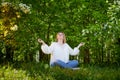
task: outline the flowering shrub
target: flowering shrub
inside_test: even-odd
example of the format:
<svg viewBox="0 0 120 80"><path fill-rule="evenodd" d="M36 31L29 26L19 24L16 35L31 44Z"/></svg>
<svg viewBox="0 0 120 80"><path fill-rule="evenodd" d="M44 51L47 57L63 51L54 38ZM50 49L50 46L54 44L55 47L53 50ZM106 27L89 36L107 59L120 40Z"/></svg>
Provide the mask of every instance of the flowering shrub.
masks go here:
<svg viewBox="0 0 120 80"><path fill-rule="evenodd" d="M14 47L15 45L15 41L16 43L15 39L15 35L14 35L17 30L19 29L18 22L21 17L24 17L24 15L30 14L30 7L25 4L22 3L16 4L8 2L4 2L0 3L0 40L2 43L1 42L0 47L2 47L2 51L3 50L6 50L5 46L8 45L6 46ZM3 45L4 44L6 45ZM4 51L5 52L7 51Z"/></svg>
<svg viewBox="0 0 120 80"><path fill-rule="evenodd" d="M0 31L2 31L0 34L3 34L3 37L8 37L6 36L12 32L10 31L17 31L18 29L18 27L17 22L20 17L21 19L22 14L29 14L30 12L30 7L25 4L21 3L16 5L9 2L2 2L0 5Z"/></svg>
<svg viewBox="0 0 120 80"><path fill-rule="evenodd" d="M2 2L0 7L2 11L3 12L7 12L5 11L9 12L9 9L12 8L14 9L12 10L19 10L19 9L23 12L27 14L28 13L30 13L30 7L25 4L21 3L17 5L20 5L18 7L14 5L11 3L7 2L3 2L3 4Z"/></svg>

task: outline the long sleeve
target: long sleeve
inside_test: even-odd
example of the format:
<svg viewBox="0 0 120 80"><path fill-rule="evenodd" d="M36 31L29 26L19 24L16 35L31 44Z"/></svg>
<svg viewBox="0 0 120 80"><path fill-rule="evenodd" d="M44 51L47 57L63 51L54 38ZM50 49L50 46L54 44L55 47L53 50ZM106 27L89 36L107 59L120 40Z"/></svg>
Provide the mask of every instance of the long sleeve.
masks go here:
<svg viewBox="0 0 120 80"><path fill-rule="evenodd" d="M41 48L43 52L43 53L47 54L51 54L53 52L54 44L53 42L49 47L47 44L42 45Z"/></svg>
<svg viewBox="0 0 120 80"><path fill-rule="evenodd" d="M73 49L68 45L69 50L69 54L72 55L76 55L80 52L78 48L76 47Z"/></svg>

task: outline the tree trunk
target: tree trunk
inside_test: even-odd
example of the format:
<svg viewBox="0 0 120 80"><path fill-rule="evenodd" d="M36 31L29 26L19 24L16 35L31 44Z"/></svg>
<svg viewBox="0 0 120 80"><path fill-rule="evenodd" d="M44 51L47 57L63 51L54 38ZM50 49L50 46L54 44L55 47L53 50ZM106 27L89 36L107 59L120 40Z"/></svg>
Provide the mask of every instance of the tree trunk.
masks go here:
<svg viewBox="0 0 120 80"><path fill-rule="evenodd" d="M85 50L84 59L84 63L90 63L90 56L89 49L87 47Z"/></svg>
<svg viewBox="0 0 120 80"><path fill-rule="evenodd" d="M4 62L3 61L3 56L4 56L2 52L0 50L0 63Z"/></svg>
<svg viewBox="0 0 120 80"><path fill-rule="evenodd" d="M5 48L6 48L6 60L10 62L13 62L13 56L14 52L12 48L12 47L7 45Z"/></svg>
<svg viewBox="0 0 120 80"><path fill-rule="evenodd" d="M107 62L110 63L110 50L108 50L107 55Z"/></svg>

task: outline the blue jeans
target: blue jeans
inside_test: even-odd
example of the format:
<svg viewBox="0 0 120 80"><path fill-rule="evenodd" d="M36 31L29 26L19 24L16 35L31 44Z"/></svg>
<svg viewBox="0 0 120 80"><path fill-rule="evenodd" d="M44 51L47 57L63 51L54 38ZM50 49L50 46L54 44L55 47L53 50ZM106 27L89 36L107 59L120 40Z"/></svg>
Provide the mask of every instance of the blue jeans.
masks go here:
<svg viewBox="0 0 120 80"><path fill-rule="evenodd" d="M78 66L78 61L76 60L72 60L67 63L64 62L60 60L57 60L57 61L50 65L53 66L59 66L63 68L74 68Z"/></svg>

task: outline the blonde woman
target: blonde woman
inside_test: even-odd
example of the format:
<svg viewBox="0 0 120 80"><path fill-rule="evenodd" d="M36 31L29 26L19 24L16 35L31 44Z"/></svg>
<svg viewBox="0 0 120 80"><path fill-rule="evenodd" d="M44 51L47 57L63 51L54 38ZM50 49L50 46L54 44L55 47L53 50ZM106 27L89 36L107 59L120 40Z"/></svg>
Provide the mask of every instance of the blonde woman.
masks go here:
<svg viewBox="0 0 120 80"><path fill-rule="evenodd" d="M39 43L42 43L41 50L42 48L43 53L47 54L51 54L50 63L51 68L52 66L56 66L56 65L61 67L64 68L76 68L78 65L78 61L76 60L69 60L69 55L77 55L79 52L79 48L84 45L84 43L80 43L78 46L73 49L66 43L66 38L64 33L62 32L58 32L56 36L56 42L53 42L49 47L43 40L39 39L38 40Z"/></svg>

